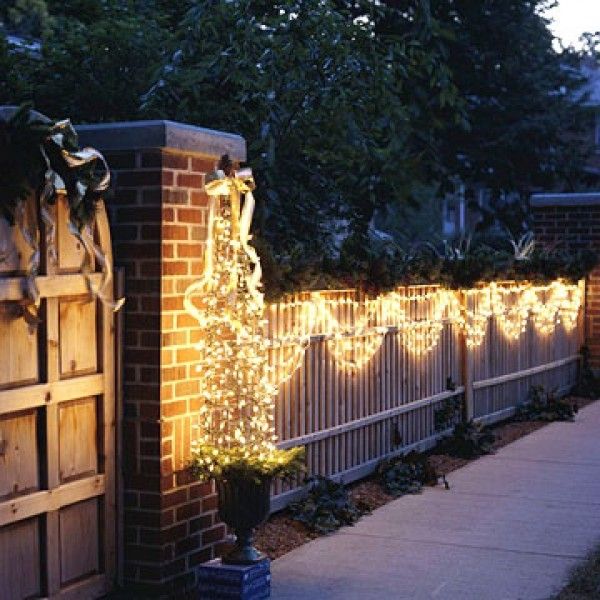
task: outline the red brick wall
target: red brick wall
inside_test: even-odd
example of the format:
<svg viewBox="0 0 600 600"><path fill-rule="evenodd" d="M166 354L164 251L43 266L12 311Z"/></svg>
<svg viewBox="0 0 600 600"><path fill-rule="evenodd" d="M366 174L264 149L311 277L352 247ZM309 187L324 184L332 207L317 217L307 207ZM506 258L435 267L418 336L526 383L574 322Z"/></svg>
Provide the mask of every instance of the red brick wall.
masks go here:
<svg viewBox="0 0 600 600"><path fill-rule="evenodd" d="M581 206L573 205L551 206L534 206L533 210L535 238L545 244L551 246L560 244L572 250L576 250L588 248L594 250L600 255L600 203L596 205ZM589 276L586 283L585 342L591 353L591 366L595 369L600 369L600 267L597 267Z"/></svg>
<svg viewBox="0 0 600 600"><path fill-rule="evenodd" d="M216 516L216 497L212 484L202 484L192 479L186 469L192 421L199 406L197 381L194 369L197 354L193 346L200 333L195 322L183 309L183 291L201 274L203 245L206 235L207 199L202 190L205 173L213 169L216 158L176 150L158 149L104 153L113 172L114 196L109 202L116 265L125 267L124 350L124 411L123 428L124 482L125 584L139 588L147 595L167 595L193 585L195 581L194 567L215 556L218 544L223 540L225 529Z"/></svg>

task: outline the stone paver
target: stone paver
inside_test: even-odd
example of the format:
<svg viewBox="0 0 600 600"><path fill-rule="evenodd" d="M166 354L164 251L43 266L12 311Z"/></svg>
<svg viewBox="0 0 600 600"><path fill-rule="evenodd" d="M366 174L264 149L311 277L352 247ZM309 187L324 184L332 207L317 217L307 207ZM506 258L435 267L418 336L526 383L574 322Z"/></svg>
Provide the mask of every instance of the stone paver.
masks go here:
<svg viewBox="0 0 600 600"><path fill-rule="evenodd" d="M445 600L546 600L563 585L570 571L600 540L600 401L583 408L574 423L554 423L500 450L497 454L480 459L453 473L448 478L452 489L428 488L421 495L404 497L390 503L364 518L355 526L306 544L272 563L272 599L277 600L431 599Z"/></svg>

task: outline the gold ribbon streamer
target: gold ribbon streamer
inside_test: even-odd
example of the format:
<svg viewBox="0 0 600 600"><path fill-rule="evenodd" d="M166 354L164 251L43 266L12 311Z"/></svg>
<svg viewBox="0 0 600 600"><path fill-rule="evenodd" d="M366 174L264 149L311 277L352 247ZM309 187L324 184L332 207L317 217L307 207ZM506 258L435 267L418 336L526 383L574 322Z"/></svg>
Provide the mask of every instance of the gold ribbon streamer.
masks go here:
<svg viewBox="0 0 600 600"><path fill-rule="evenodd" d="M250 260L253 266L251 275L247 277L246 282L250 294L258 306L263 306L263 294L258 291L262 272L260 265L260 260L255 250L249 243L251 236L249 232L255 205L254 199L251 192L254 186L251 169L244 169L234 172L233 176L227 177L222 170L218 170L208 175L205 185L205 191L209 197L208 209L209 209L204 267L200 278L185 289L183 304L186 310L198 322L201 327L209 326L213 320L221 320L221 317L211 317L207 312L200 309L195 305L192 299L196 294L203 295L212 291L214 286L212 279L214 271L214 230L219 196L229 196L232 206L232 225L231 232L232 238L238 237L240 245ZM242 333L241 324L234 320L230 320L229 324L236 333ZM245 194L245 199L241 214L237 214L241 194ZM235 282L233 274L230 286L233 294Z"/></svg>
<svg viewBox="0 0 600 600"><path fill-rule="evenodd" d="M81 265L81 271L85 278L89 293L95 298L101 301L102 304L108 307L114 312L118 311L124 304L125 299L121 298L115 301L110 300L110 293L105 290L112 279L112 269L111 265L100 248L93 241L93 234L90 226L86 227L85 232L88 235L83 235L77 228L70 223L69 228L70 233L76 237L81 243L85 250ZM99 285L96 288L91 277L91 257L94 256L100 265L102 273L102 278Z"/></svg>

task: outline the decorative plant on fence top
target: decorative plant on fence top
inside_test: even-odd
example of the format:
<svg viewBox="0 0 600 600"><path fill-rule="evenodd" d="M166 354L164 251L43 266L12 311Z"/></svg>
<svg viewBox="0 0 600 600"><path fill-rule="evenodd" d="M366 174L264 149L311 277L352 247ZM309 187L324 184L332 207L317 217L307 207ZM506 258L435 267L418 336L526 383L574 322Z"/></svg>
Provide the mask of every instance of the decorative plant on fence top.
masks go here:
<svg viewBox="0 0 600 600"><path fill-rule="evenodd" d="M88 276L93 256L100 263L104 277L98 287L87 277L89 291L106 303L104 291L111 278L111 266L98 246L93 243L92 229L99 200L108 187L110 180L109 169L102 155L93 148L79 148L77 135L69 120L53 122L25 105L19 108L7 107L0 109L0 215L12 225L18 227L31 252L27 270L27 301L22 314L35 324L35 310L39 304L39 294L35 282L40 263L39 235L32 198L39 199L40 214L46 228L46 241L51 261L56 259L56 225L48 207L56 202L58 192L66 192L69 209L69 231L78 239L85 250L82 271ZM121 306L121 301L112 305L115 310Z"/></svg>

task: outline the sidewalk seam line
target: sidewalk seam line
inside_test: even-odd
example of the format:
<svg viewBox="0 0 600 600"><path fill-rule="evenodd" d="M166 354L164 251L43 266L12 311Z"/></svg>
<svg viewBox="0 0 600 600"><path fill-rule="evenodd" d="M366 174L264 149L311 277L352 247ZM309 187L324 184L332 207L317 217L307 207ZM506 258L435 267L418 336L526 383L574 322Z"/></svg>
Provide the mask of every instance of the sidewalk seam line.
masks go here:
<svg viewBox="0 0 600 600"><path fill-rule="evenodd" d="M416 543L472 549L473 550L483 550L505 552L517 554L541 556L555 558L562 558L575 560L579 560L585 558L587 554L558 554L506 548L453 543L449 542L393 537L384 535L339 531L339 535L346 535L351 536L393 540L401 542Z"/></svg>

